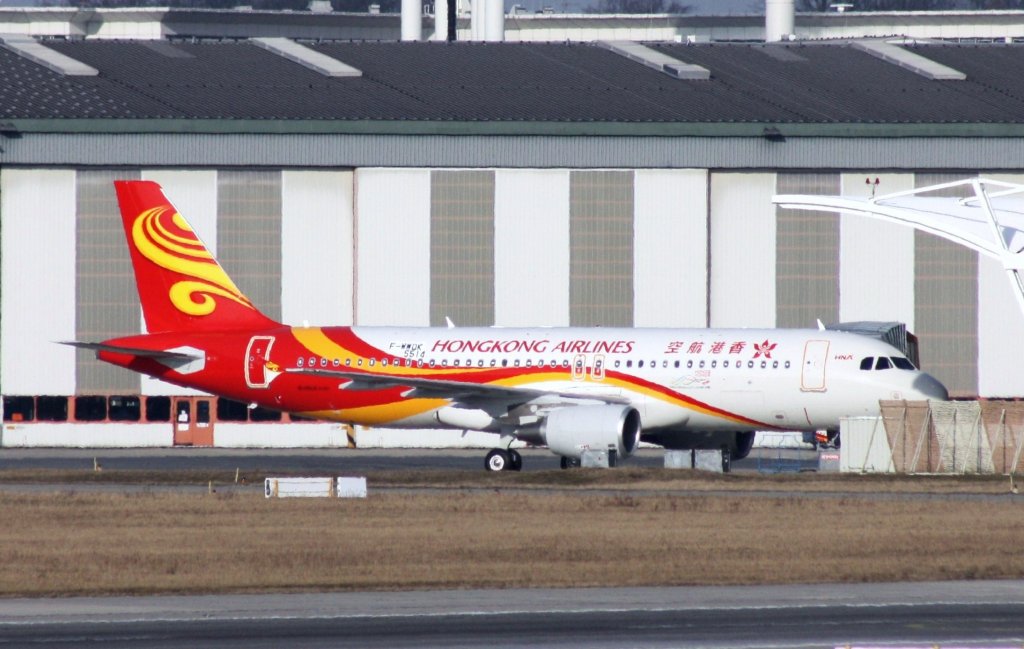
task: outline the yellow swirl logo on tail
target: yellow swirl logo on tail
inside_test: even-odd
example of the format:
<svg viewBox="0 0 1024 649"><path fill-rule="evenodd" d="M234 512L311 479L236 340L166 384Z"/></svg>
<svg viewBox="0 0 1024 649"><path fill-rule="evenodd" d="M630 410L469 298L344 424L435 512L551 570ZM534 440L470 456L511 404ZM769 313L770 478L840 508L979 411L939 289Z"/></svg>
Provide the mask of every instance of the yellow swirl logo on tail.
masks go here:
<svg viewBox="0 0 1024 649"><path fill-rule="evenodd" d="M246 308L255 309L218 264L182 216L167 205L146 209L138 215L132 224L132 237L134 245L144 257L163 269L184 275L191 279L175 282L169 290L169 300L179 311L192 316L207 316L217 308L217 296L231 300Z"/></svg>

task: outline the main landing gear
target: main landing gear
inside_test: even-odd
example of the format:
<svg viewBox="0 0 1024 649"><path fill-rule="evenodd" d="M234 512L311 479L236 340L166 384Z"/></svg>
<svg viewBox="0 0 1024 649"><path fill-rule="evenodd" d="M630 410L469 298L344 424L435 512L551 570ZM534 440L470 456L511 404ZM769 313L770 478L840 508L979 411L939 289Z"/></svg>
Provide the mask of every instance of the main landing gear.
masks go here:
<svg viewBox="0 0 1024 649"><path fill-rule="evenodd" d="M520 453L513 449L493 449L486 455L485 462L485 466L488 471L520 471L522 468L522 457Z"/></svg>
<svg viewBox="0 0 1024 649"><path fill-rule="evenodd" d="M562 469L579 468L581 465L581 460L578 458L574 458L563 456L560 459L560 466Z"/></svg>

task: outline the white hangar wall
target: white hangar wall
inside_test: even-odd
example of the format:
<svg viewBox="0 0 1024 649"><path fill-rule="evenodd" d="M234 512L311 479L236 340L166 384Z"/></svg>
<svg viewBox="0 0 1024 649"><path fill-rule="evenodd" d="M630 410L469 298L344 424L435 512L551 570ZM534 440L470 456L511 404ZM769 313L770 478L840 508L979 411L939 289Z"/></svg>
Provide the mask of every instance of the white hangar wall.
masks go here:
<svg viewBox="0 0 1024 649"><path fill-rule="evenodd" d="M778 210L769 203L772 193L859 193L873 190L864 178L879 178L878 192L891 192L934 181L937 174L851 172L831 173L720 172L703 169L652 169L638 170L366 168L329 170L141 169L126 171L26 168L0 170L0 217L2 221L2 323L0 327L0 390L5 395L133 394L188 396L191 392L106 367L53 341L78 339L94 330L112 336L143 328L134 289L113 257L126 255L110 179L125 175L159 181L242 288L267 312L293 324L438 325L449 315L460 325L549 326L597 324L636 326L814 326L814 320L902 320L921 335L923 363L959 393L1006 397L1024 395L1024 380L1011 361L1024 352L1023 321L997 265L962 255L956 266L942 265L954 252L909 230L851 217ZM83 267L111 273L111 280L81 280ZM114 317L106 305L128 306L130 318Z"/></svg>

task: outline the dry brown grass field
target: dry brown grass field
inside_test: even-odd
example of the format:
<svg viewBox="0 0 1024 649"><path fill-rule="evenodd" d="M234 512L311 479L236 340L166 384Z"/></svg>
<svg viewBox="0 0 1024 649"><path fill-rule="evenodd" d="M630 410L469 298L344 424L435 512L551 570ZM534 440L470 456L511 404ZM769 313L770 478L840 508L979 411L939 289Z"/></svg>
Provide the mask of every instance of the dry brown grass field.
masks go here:
<svg viewBox="0 0 1024 649"><path fill-rule="evenodd" d="M697 478L646 471L629 480L629 472L576 471L516 476L449 476L445 485L467 486L418 492L374 491L374 484L437 485L439 473L370 476L370 497L363 499L263 499L259 485L211 494L179 491L92 492L84 489L47 493L7 492L0 501L0 596L179 592L256 592L270 590L471 588L783 583L1024 578L1024 496L1010 496L1005 479L816 479L725 476Z"/></svg>

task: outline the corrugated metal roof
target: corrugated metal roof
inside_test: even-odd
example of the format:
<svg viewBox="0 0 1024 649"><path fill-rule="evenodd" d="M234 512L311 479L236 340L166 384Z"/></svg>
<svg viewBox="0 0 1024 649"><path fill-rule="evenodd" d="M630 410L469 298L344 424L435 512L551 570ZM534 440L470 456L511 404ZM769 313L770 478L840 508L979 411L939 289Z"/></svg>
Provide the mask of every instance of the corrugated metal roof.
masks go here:
<svg viewBox="0 0 1024 649"><path fill-rule="evenodd" d="M710 80L678 80L593 44L372 43L368 42L307 44L312 49L364 72L360 78L331 78L246 42L152 44L138 41L47 41L45 46L100 71L97 77L65 77L6 50L0 50L0 119L139 119L296 120L668 124L772 123L777 124L1024 124L1024 45L911 45L912 52L968 74L965 81L931 80L843 44L648 44L652 49L710 71Z"/></svg>

